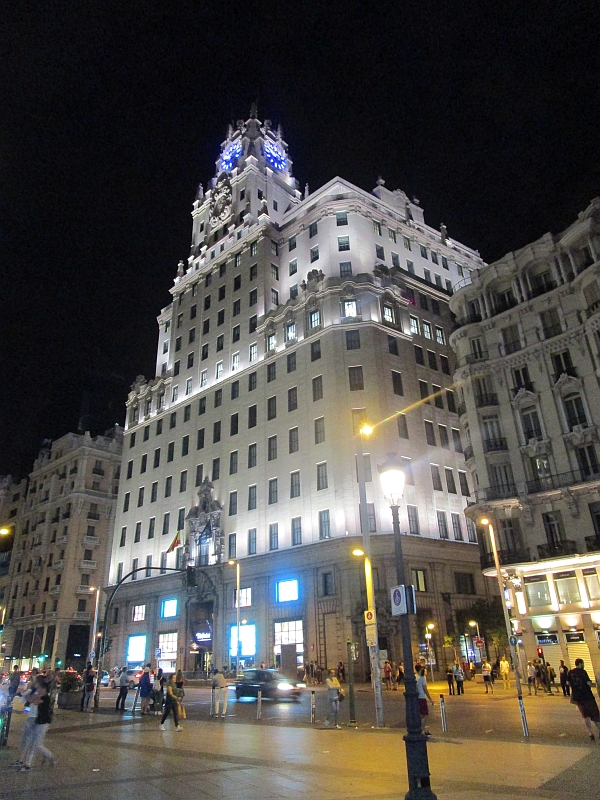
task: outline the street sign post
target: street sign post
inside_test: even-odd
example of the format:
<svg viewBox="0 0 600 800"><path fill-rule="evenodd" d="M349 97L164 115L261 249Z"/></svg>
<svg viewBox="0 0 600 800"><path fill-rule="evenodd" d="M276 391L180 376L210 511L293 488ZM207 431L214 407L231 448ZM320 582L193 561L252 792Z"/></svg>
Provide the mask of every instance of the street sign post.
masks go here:
<svg viewBox="0 0 600 800"><path fill-rule="evenodd" d="M367 645L369 647L373 647L377 645L377 626L374 624L368 624L365 626Z"/></svg>
<svg viewBox="0 0 600 800"><path fill-rule="evenodd" d="M485 645L485 641L481 638L477 637L476 639L475 637L474 643L477 648L481 650L483 649Z"/></svg>

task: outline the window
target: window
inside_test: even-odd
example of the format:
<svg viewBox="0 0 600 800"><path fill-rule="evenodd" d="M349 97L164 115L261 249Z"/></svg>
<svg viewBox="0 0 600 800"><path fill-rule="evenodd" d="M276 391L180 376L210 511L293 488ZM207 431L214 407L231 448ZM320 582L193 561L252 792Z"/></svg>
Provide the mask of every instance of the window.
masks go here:
<svg viewBox="0 0 600 800"><path fill-rule="evenodd" d="M255 332L257 328L257 317L258 316L254 315L250 317L249 322L249 333L251 334Z"/></svg>
<svg viewBox="0 0 600 800"><path fill-rule="evenodd" d="M237 515L237 491L231 491L229 494L229 516Z"/></svg>
<svg viewBox="0 0 600 800"><path fill-rule="evenodd" d="M310 249L310 263L314 263L315 261L319 259L319 250L318 245L316 245Z"/></svg>
<svg viewBox="0 0 600 800"><path fill-rule="evenodd" d="M449 361L448 357L444 356L445 355L440 355L440 360L442 372L447 375L451 374L450 370Z"/></svg>
<svg viewBox="0 0 600 800"><path fill-rule="evenodd" d="M249 361L252 362L256 361L258 357L258 350L257 345L258 344L254 343L250 345L249 350Z"/></svg>
<svg viewBox="0 0 600 800"><path fill-rule="evenodd" d="M257 405L253 405L248 408L248 428L254 428L257 424Z"/></svg>
<svg viewBox="0 0 600 800"><path fill-rule="evenodd" d="M296 299L298 296L298 284L294 284L290 286L290 299Z"/></svg>
<svg viewBox="0 0 600 800"><path fill-rule="evenodd" d="M459 452L462 453L463 451L461 436L459 429L452 428L451 430L455 452Z"/></svg>
<svg viewBox="0 0 600 800"><path fill-rule="evenodd" d="M393 390L394 394L398 395L403 396L403 391L402 376L400 372L392 370L392 374Z"/></svg>
<svg viewBox="0 0 600 800"><path fill-rule="evenodd" d="M425 570L419 569L411 569L411 578L412 584L417 592L427 592L427 587L426 574Z"/></svg>
<svg viewBox="0 0 600 800"><path fill-rule="evenodd" d="M269 526L269 550L278 550L278 523L270 523Z"/></svg>
<svg viewBox="0 0 600 800"><path fill-rule="evenodd" d="M315 435L315 444L321 443L325 441L325 420L323 416L319 418L315 419L314 423Z"/></svg>
<svg viewBox="0 0 600 800"><path fill-rule="evenodd" d="M126 543L126 539L127 529L125 525L121 530L120 543L119 547L124 547Z"/></svg>
<svg viewBox="0 0 600 800"><path fill-rule="evenodd" d="M212 464L212 474L211 478L213 482L220 478L220 458L218 457L213 459Z"/></svg>
<svg viewBox="0 0 600 800"><path fill-rule="evenodd" d="M331 535L330 521L330 517L329 510L325 510L319 511L319 539L329 539Z"/></svg>
<svg viewBox="0 0 600 800"><path fill-rule="evenodd" d="M446 512L437 510L437 514L438 530L440 539L448 539L449 535Z"/></svg>
<svg viewBox="0 0 600 800"><path fill-rule="evenodd" d="M446 389L445 391L448 410L452 413L457 413L455 398L455 392L449 389Z"/></svg>
<svg viewBox="0 0 600 800"><path fill-rule="evenodd" d="M431 469L431 473L433 486L434 490L439 491L443 491L443 489L439 467L436 465L430 465Z"/></svg>
<svg viewBox="0 0 600 800"><path fill-rule="evenodd" d="M257 293L257 289L255 288L250 291L249 296L249 306L252 307L257 304L257 300L258 296Z"/></svg>
<svg viewBox="0 0 600 800"><path fill-rule="evenodd" d="M320 312L318 309L310 312L309 315L309 324L310 328L315 328L320 326L321 322L320 316Z"/></svg>
<svg viewBox="0 0 600 800"><path fill-rule="evenodd" d="M167 563L167 553L163 551L160 555L160 574L164 574L166 573Z"/></svg>
<svg viewBox="0 0 600 800"><path fill-rule="evenodd" d="M276 602L284 602L297 601L299 597L299 589L298 580L295 579L291 580L280 581L276 583Z"/></svg>
<svg viewBox="0 0 600 800"><path fill-rule="evenodd" d="M309 238L312 238L317 235L318 231L318 222L314 222L310 224L309 229Z"/></svg>
<svg viewBox="0 0 600 800"><path fill-rule="evenodd" d="M161 618L172 618L177 616L177 605L178 603L177 598L170 598L164 599L161 603Z"/></svg>
<svg viewBox="0 0 600 800"><path fill-rule="evenodd" d="M232 382L231 387L231 399L233 400L238 398L240 389L239 388L239 380L237 380Z"/></svg>
<svg viewBox="0 0 600 800"><path fill-rule="evenodd" d="M213 423L213 443L218 443L221 439L221 421L219 420Z"/></svg>
<svg viewBox="0 0 600 800"><path fill-rule="evenodd" d="M353 350L360 349L360 332L357 330L345 331L346 343L346 350Z"/></svg>
<svg viewBox="0 0 600 800"><path fill-rule="evenodd" d="M447 488L448 493L456 494L457 492L453 471L451 468L445 468L445 472Z"/></svg>
<svg viewBox="0 0 600 800"><path fill-rule="evenodd" d="M224 334L222 334L217 337L216 344L216 351L219 352L223 350L224 346Z"/></svg>
<svg viewBox="0 0 600 800"><path fill-rule="evenodd" d="M407 420L406 414L399 414L397 418L398 428L398 433L400 438L405 439L409 439Z"/></svg>
<svg viewBox="0 0 600 800"><path fill-rule="evenodd" d="M380 260L385 260L384 250L383 246L376 244L375 246L376 254L376 258Z"/></svg>
<svg viewBox="0 0 600 800"><path fill-rule="evenodd" d="M277 478L269 479L268 486L268 504L276 504L278 501L278 489Z"/></svg>
<svg viewBox="0 0 600 800"><path fill-rule="evenodd" d="M158 488L158 482L154 482L152 483L151 492L151 503L156 502L157 498Z"/></svg>
<svg viewBox="0 0 600 800"><path fill-rule="evenodd" d="M338 239L338 251L349 251L350 247L349 236L339 236Z"/></svg>
<svg viewBox="0 0 600 800"><path fill-rule="evenodd" d="M164 497L167 498L171 496L172 492L172 476L168 476L166 479L165 484L165 488Z"/></svg>
<svg viewBox="0 0 600 800"><path fill-rule="evenodd" d="M406 263L408 267L406 267L409 274L415 274L414 262L411 260L407 259Z"/></svg>
<svg viewBox="0 0 600 800"><path fill-rule="evenodd" d="M285 325L285 341L293 341L296 337L296 323L292 322Z"/></svg>
<svg viewBox="0 0 600 800"><path fill-rule="evenodd" d="M398 343L397 339L391 336L388 336L388 350L391 355L399 356L399 352Z"/></svg>
<svg viewBox="0 0 600 800"><path fill-rule="evenodd" d="M441 345L445 345L446 343L445 333L443 329L440 327L436 326L435 328L436 336L436 342Z"/></svg>
<svg viewBox="0 0 600 800"><path fill-rule="evenodd" d="M179 492L185 492L187 488L187 470L183 470L180 475L180 479Z"/></svg>
<svg viewBox="0 0 600 800"><path fill-rule="evenodd" d="M202 484L203 478L203 466L204 465L200 464L196 466L196 469L195 486L198 487Z"/></svg>
<svg viewBox="0 0 600 800"><path fill-rule="evenodd" d="M174 376L178 376L180 373L180 362L178 359L176 362L175 360L173 372Z"/></svg>
<svg viewBox="0 0 600 800"><path fill-rule="evenodd" d="M311 363L321 358L321 346L320 340L316 340L318 341L311 342Z"/></svg>
<svg viewBox="0 0 600 800"><path fill-rule="evenodd" d="M419 327L419 322L418 318L411 315L409 318L410 324L410 331L412 335L419 335L420 332Z"/></svg>
<svg viewBox="0 0 600 800"><path fill-rule="evenodd" d="M564 404L568 427L571 432L576 425L588 426L587 420L581 396L579 394L571 393L564 398Z"/></svg>
<svg viewBox="0 0 600 800"><path fill-rule="evenodd" d="M268 460L271 461L277 459L277 435L268 438L267 443Z"/></svg>
<svg viewBox="0 0 600 800"><path fill-rule="evenodd" d="M257 485L252 485L248 487L248 510L255 510L257 507Z"/></svg>
<svg viewBox="0 0 600 800"><path fill-rule="evenodd" d="M343 211L344 212L336 212L336 224L339 228L339 226L348 226L348 216L347 212Z"/></svg>
<svg viewBox="0 0 600 800"><path fill-rule="evenodd" d="M257 463L257 443L251 443L248 448L248 468L256 467Z"/></svg>
<svg viewBox="0 0 600 800"><path fill-rule="evenodd" d="M437 364L437 360L435 352L431 351L428 350L428 365L430 369L437 371L438 367Z"/></svg>
<svg viewBox="0 0 600 800"><path fill-rule="evenodd" d="M352 276L352 267L351 262L340 262L340 277L344 278Z"/></svg>
<svg viewBox="0 0 600 800"><path fill-rule="evenodd" d="M145 620L145 615L146 607L144 603L140 605L134 605L132 609L132 622L143 621Z"/></svg>
<svg viewBox="0 0 600 800"><path fill-rule="evenodd" d="M252 555L256 554L256 532L257 534L256 528L252 528L248 530L248 555Z"/></svg>
<svg viewBox="0 0 600 800"><path fill-rule="evenodd" d="M451 513L452 526L454 539L457 541L463 541L464 539L461 518L460 514L455 513Z"/></svg>
<svg viewBox="0 0 600 800"><path fill-rule="evenodd" d="M275 419L277 415L277 400L276 396L273 396L267 399L267 419L270 420Z"/></svg>
<svg viewBox="0 0 600 800"><path fill-rule="evenodd" d="M249 374L248 379L248 390L249 392L254 391L257 387L257 373L253 372Z"/></svg>
<svg viewBox="0 0 600 800"><path fill-rule="evenodd" d="M197 430L197 450L203 449L204 448L205 440L205 430L204 428Z"/></svg>
<svg viewBox="0 0 600 800"><path fill-rule="evenodd" d="M297 273L297 259L294 259L289 262L289 276L293 275Z"/></svg>
<svg viewBox="0 0 600 800"><path fill-rule="evenodd" d="M279 293L277 289L271 288L271 301L273 305L279 305ZM238 302L240 301L235 301Z"/></svg>
<svg viewBox="0 0 600 800"><path fill-rule="evenodd" d="M472 574L468 573L455 573L455 586L457 594L463 594L474 595L475 591L474 578Z"/></svg>
<svg viewBox="0 0 600 800"><path fill-rule="evenodd" d="M400 268L400 258L398 254L392 251L391 255L392 263L393 267Z"/></svg>
<svg viewBox="0 0 600 800"><path fill-rule="evenodd" d="M289 454L299 451L299 430L297 426L293 428L289 429Z"/></svg>
<svg viewBox="0 0 600 800"><path fill-rule="evenodd" d="M423 348L417 345L414 345L415 360L418 365L425 365Z"/></svg>
<svg viewBox="0 0 600 800"><path fill-rule="evenodd" d="M317 491L327 489L328 487L327 464L326 462L321 462L323 463L317 464Z"/></svg>
<svg viewBox="0 0 600 800"><path fill-rule="evenodd" d="M237 435L239 428L239 416L236 412L230 416L230 436Z"/></svg>
<svg viewBox="0 0 600 800"><path fill-rule="evenodd" d="M349 380L349 385L350 391L364 390L364 386L363 373L362 366L356 366L348 368Z"/></svg>
<svg viewBox="0 0 600 800"><path fill-rule="evenodd" d="M287 354L287 372L290 373L296 370L296 352Z"/></svg>
<svg viewBox="0 0 600 800"><path fill-rule="evenodd" d="M420 380L418 382L420 395L421 399L425 401L428 404L430 404L428 382Z"/></svg>
<svg viewBox="0 0 600 800"><path fill-rule="evenodd" d="M201 371L200 382L200 386L201 388L206 386L207 384L207 370L203 370ZM200 402L201 403L206 398L202 398ZM201 412L199 413L203 413L205 412Z"/></svg>
<svg viewBox="0 0 600 800"><path fill-rule="evenodd" d="M249 279L251 281L256 279L257 277L257 264L254 264L250 266Z"/></svg>
<svg viewBox="0 0 600 800"><path fill-rule="evenodd" d="M468 541L472 543L477 543L478 539L477 538L477 533L475 523L471 519L467 518L466 521L467 525L468 537Z"/></svg>
<svg viewBox="0 0 600 800"><path fill-rule="evenodd" d="M418 507L413 505L407 505L407 513L408 517L409 533L413 535L420 535L420 528L418 512Z"/></svg>
<svg viewBox="0 0 600 800"><path fill-rule="evenodd" d="M388 304L383 304L383 319L386 323L393 324L395 323L395 319L394 310L392 306Z"/></svg>
<svg viewBox="0 0 600 800"><path fill-rule="evenodd" d="M290 474L290 498L300 497L300 471L295 471Z"/></svg>
<svg viewBox="0 0 600 800"><path fill-rule="evenodd" d="M296 517L291 519L291 528L292 546L301 545L302 541L302 534L301 517Z"/></svg>
<svg viewBox="0 0 600 800"><path fill-rule="evenodd" d="M436 446L436 441L435 437L434 426L431 421L425 421L424 424L427 444L432 446Z"/></svg>
<svg viewBox="0 0 600 800"><path fill-rule="evenodd" d="M443 398L441 388L439 385L432 384L432 393L435 407L440 409L444 409Z"/></svg>
<svg viewBox="0 0 600 800"><path fill-rule="evenodd" d="M403 236L403 241L404 247L410 251L412 248L411 241L409 237L405 236Z"/></svg>
<svg viewBox="0 0 600 800"><path fill-rule="evenodd" d="M288 412L295 411L298 407L298 402L297 387L293 387L288 390Z"/></svg>
<svg viewBox="0 0 600 800"><path fill-rule="evenodd" d="M133 460L129 460L127 468L126 479L131 479L133 470Z"/></svg>

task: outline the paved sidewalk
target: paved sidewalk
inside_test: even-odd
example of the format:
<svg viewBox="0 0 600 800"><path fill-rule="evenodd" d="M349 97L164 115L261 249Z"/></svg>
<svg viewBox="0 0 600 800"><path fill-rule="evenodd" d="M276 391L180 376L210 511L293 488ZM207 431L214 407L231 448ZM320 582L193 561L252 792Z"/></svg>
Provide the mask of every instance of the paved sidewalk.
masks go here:
<svg viewBox="0 0 600 800"><path fill-rule="evenodd" d="M46 742L60 760L55 769L45 765L35 766L27 773L14 772L7 767L15 758L23 720L22 715L14 716L8 748L0 750L0 800L70 800L84 796L107 800L125 800L142 797L146 800L187 800L192 795L222 800L400 800L407 790L404 745L400 732L319 729L231 724L221 720L199 722L186 720L183 732L175 732L169 720L166 733L160 731L157 717L125 718L103 714L88 715L59 711ZM436 737L428 744L433 789L440 800L470 800L544 798L548 800L600 800L600 746L540 744Z"/></svg>

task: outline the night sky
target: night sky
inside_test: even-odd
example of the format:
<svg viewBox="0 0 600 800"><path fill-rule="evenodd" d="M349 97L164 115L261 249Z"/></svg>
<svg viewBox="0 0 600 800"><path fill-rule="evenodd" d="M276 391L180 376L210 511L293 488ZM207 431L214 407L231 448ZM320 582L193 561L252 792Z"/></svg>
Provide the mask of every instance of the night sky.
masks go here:
<svg viewBox="0 0 600 800"><path fill-rule="evenodd" d="M153 375L156 340L156 315L167 302L179 259L187 257L191 238L191 206L199 181L207 186L229 122L248 117L251 102L258 102L259 118L282 124L299 185L315 189L338 174L368 191L382 174L389 189L400 188L421 201L429 225L447 224L449 235L477 249L488 262L546 233L566 227L600 190L600 55L597 6L591 2L468 2L294 3L138 2L49 1L5 3L0 13L0 293L2 304L0 408L0 474L27 475L42 440L76 430L84 407L91 430L123 420L126 392L137 374Z"/></svg>

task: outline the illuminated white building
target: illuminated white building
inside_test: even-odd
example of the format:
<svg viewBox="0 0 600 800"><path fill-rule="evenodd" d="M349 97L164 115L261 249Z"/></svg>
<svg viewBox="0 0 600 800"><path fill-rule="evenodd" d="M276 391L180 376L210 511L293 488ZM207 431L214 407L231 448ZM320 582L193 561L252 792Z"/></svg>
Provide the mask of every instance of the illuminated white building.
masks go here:
<svg viewBox="0 0 600 800"><path fill-rule="evenodd" d="M528 658L536 657L536 647L543 646L546 659L556 667L561 659L572 666L580 655L600 675L600 572L600 464L598 451L600 347L600 199L595 199L567 230L556 236L550 234L470 275L449 303L459 323L450 340L458 358L459 410L465 437L465 457L474 477L476 505L467 512L475 521L484 514L493 516L499 536L500 559L509 580L514 615ZM488 572L493 563L486 536L482 536L482 565Z"/></svg>
<svg viewBox="0 0 600 800"><path fill-rule="evenodd" d="M249 659L271 663L282 639L298 645L298 658L333 664L345 657L345 639L361 635L363 606L358 567L350 557L351 544L360 533L354 435L360 419L389 420L377 428L366 456L369 514L378 571L382 648L394 648L396 629L389 616L388 586L395 585L390 511L381 495L376 468L392 450L406 463L407 483L401 517L410 569L418 571L420 615L438 623L438 642L455 623L455 612L485 593L474 538L463 513L469 494L452 382L453 356L446 340L452 327L448 304L453 284L483 263L477 254L425 224L421 207L400 190L389 191L381 178L370 194L337 177L312 194L299 192L282 135L252 115L229 130L208 191L200 187L192 212L192 246L187 263L180 262L169 305L160 313L155 377L136 381L129 396L123 467L111 564L111 583L138 569L119 591L111 621L111 662L132 662L156 657L167 670L178 660L187 670L206 666L205 650L221 665L235 620L233 570L225 564L229 557L241 560ZM186 590L179 575L160 574L160 568L183 566L189 561L195 565L198 588ZM197 493L208 477L215 494L199 509ZM178 531L181 546L168 554ZM437 391L436 400L421 401Z"/></svg>

